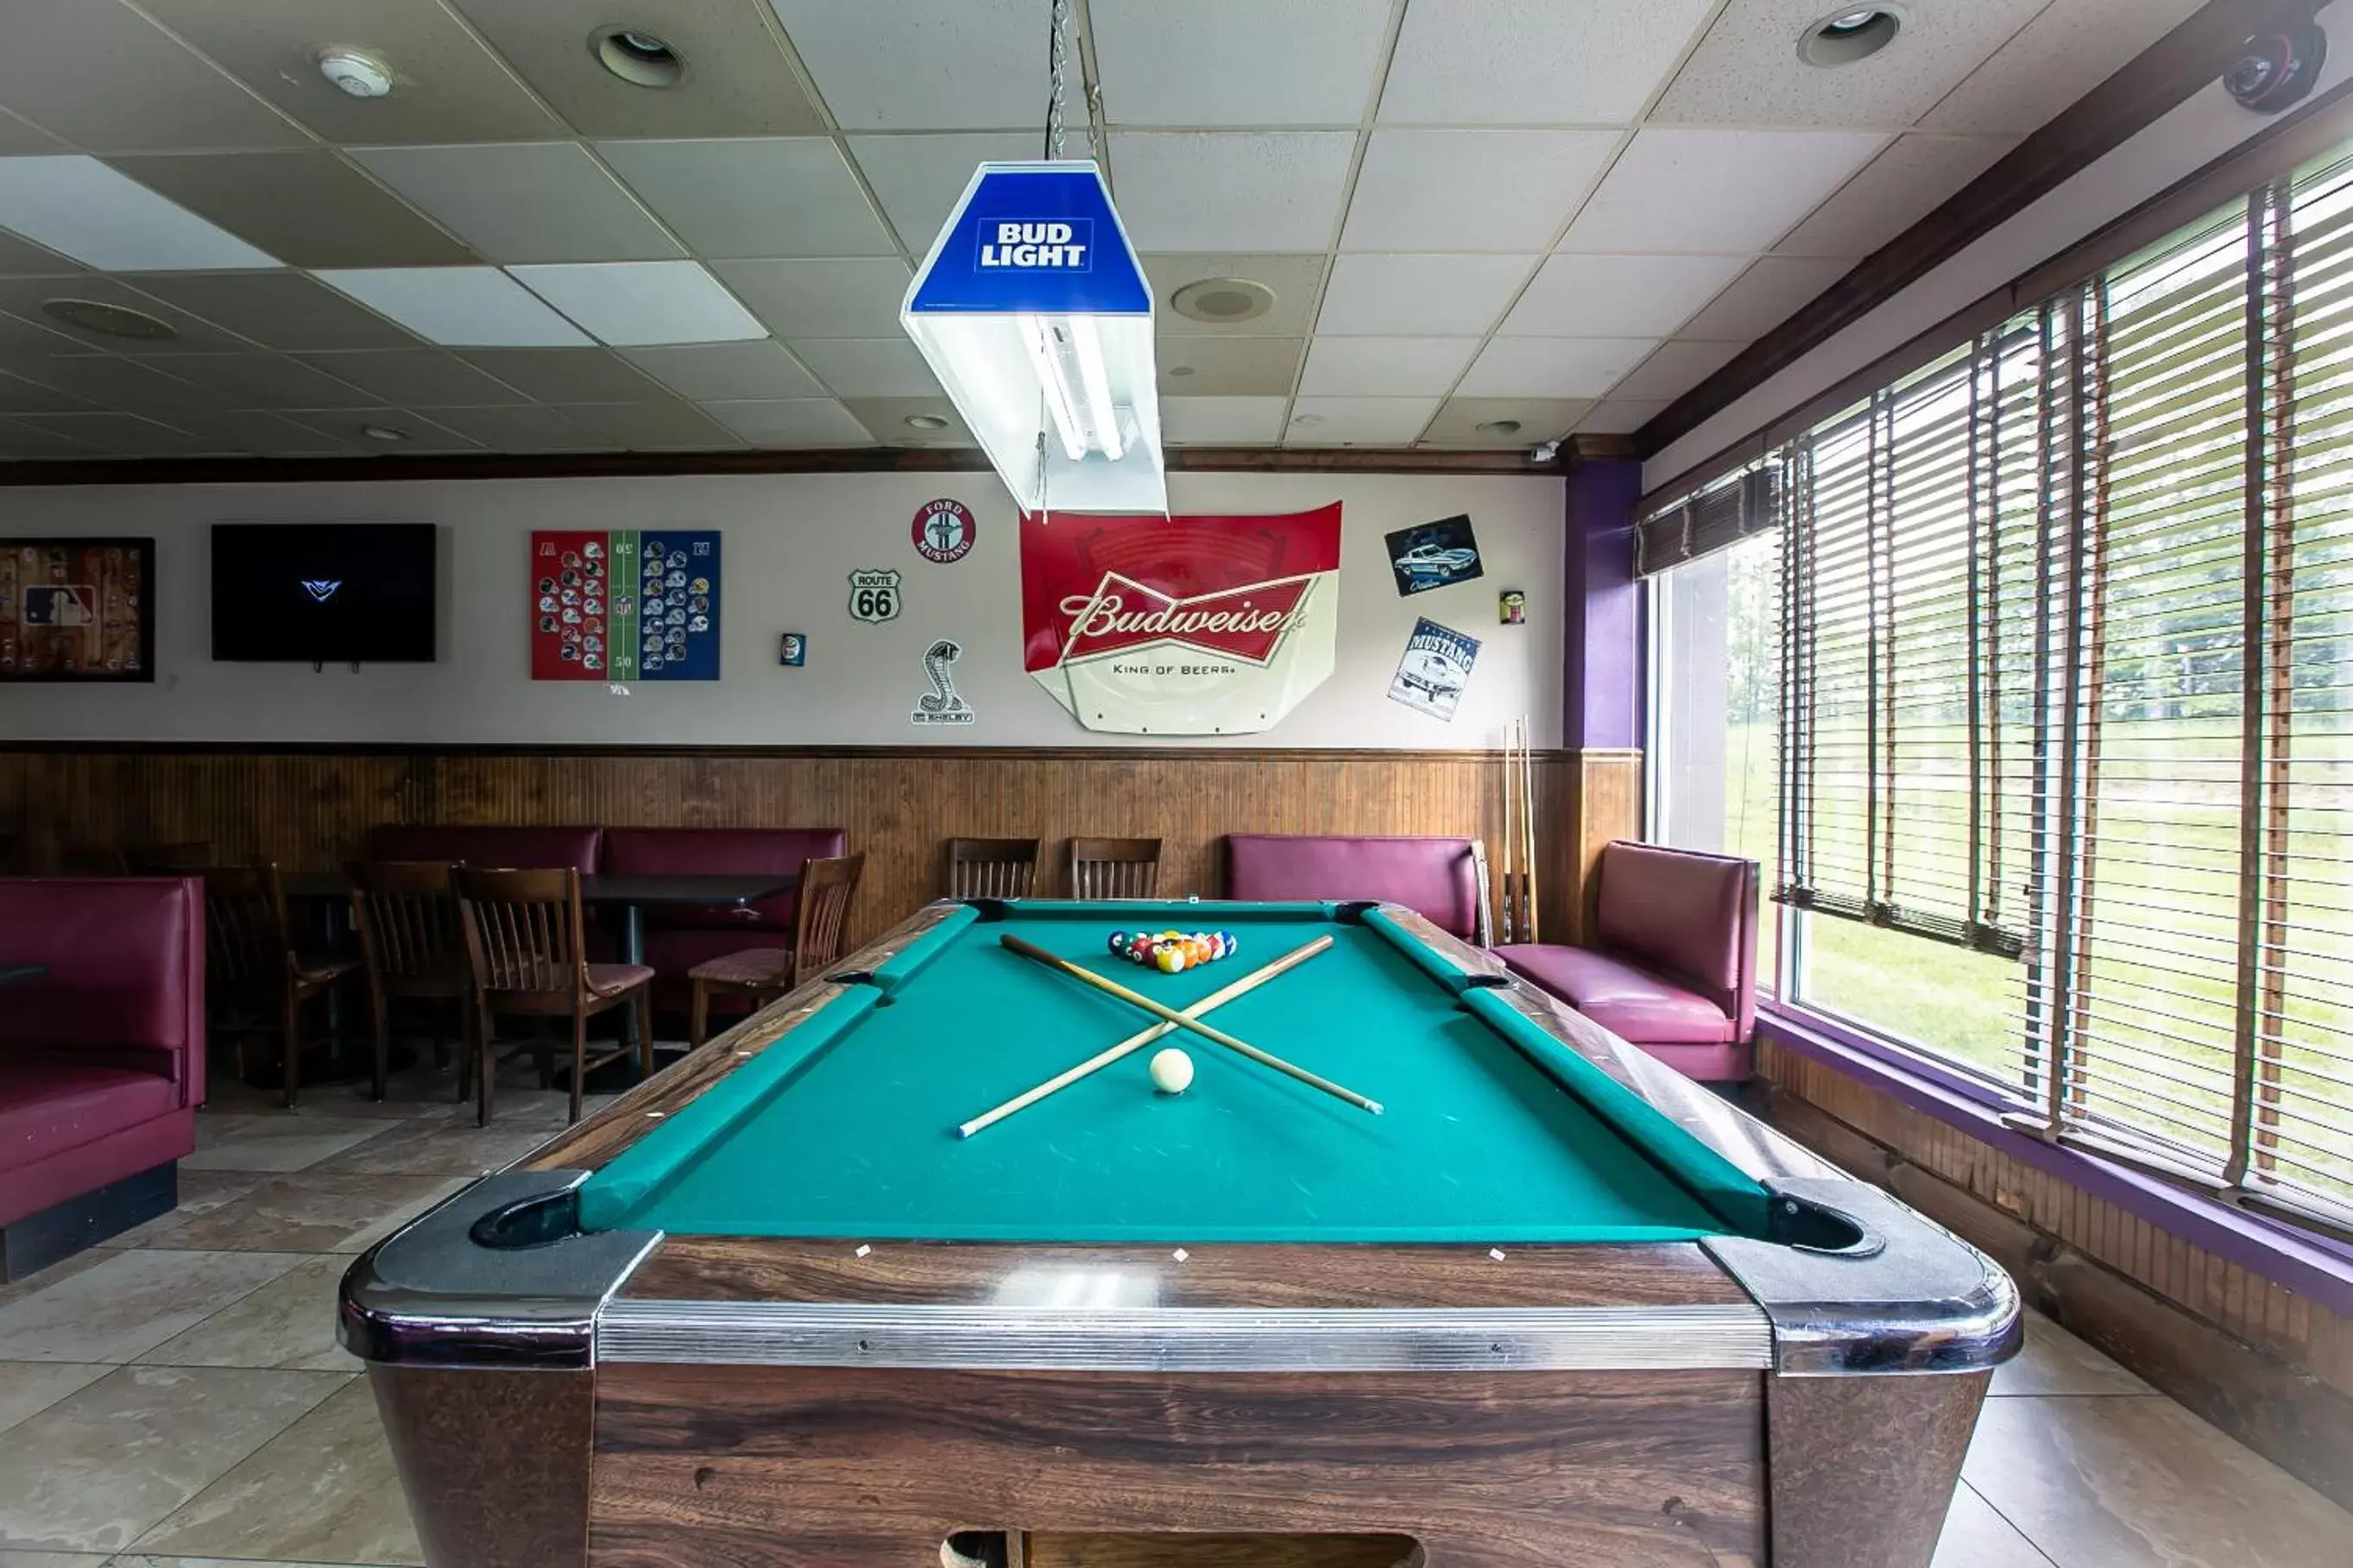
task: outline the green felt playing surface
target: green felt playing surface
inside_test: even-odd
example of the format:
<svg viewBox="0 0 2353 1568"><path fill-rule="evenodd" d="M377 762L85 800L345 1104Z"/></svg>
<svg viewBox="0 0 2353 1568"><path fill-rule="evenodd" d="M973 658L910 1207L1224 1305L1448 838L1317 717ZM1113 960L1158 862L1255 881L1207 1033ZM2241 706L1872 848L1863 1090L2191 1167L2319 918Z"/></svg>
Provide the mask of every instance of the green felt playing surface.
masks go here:
<svg viewBox="0 0 2353 1568"><path fill-rule="evenodd" d="M582 1187L583 1224L696 1234L1086 1242L1546 1242L1679 1239L1763 1226L1762 1190L1682 1130L1467 980L1447 959L1375 913L1361 921L1324 905L1136 905L1023 904L1000 921L961 910L616 1158ZM1007 931L1178 1009L1322 934L1333 948L1207 1016L1217 1027L1385 1104L1377 1118L1182 1031L965 1140L955 1127L1157 1021L1135 1007L1002 947ZM1107 952L1111 931L1229 929L1241 940L1234 957L1170 976ZM1155 1094L1146 1063L1167 1045L1191 1055L1198 1076L1182 1096Z"/></svg>

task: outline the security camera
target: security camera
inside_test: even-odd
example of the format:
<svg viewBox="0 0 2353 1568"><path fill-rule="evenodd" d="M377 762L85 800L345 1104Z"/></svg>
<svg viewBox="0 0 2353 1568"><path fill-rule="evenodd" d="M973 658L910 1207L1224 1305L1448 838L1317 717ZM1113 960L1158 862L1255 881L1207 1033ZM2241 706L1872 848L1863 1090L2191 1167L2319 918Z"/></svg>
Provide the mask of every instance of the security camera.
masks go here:
<svg viewBox="0 0 2353 1568"><path fill-rule="evenodd" d="M1560 439L1552 439L1530 447L1528 454L1529 460L1535 464L1548 463L1557 456L1562 444Z"/></svg>
<svg viewBox="0 0 2353 1568"><path fill-rule="evenodd" d="M2239 105L2265 115L2279 113L2305 99L2312 89L2327 58L2326 34L2316 21L2305 25L2248 38L2222 79L2226 89Z"/></svg>

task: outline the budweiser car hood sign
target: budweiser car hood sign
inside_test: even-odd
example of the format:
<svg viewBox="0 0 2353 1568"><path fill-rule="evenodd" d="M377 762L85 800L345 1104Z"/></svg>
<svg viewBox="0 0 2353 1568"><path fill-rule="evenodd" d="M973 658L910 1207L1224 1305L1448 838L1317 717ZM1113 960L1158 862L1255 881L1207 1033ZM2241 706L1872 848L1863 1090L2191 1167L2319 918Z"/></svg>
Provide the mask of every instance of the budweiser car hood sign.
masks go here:
<svg viewBox="0 0 2353 1568"><path fill-rule="evenodd" d="M1229 734L1263 731L1281 721L1331 674L1335 661L1341 507L1337 502L1313 511L1271 516L1113 516L1052 512L1024 516L1020 527L1026 668L1086 729L1135 734Z"/></svg>

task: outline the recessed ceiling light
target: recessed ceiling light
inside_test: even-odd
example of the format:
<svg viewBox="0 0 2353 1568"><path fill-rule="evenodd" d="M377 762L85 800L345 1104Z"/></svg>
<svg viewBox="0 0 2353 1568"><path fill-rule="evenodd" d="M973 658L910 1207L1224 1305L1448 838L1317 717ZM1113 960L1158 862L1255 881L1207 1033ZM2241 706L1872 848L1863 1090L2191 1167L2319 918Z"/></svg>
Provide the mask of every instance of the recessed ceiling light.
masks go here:
<svg viewBox="0 0 2353 1568"><path fill-rule="evenodd" d="M345 93L360 100L380 98L391 93L394 83L390 65L383 57L368 50L350 46L335 45L320 49L316 61L323 78Z"/></svg>
<svg viewBox="0 0 2353 1568"><path fill-rule="evenodd" d="M1477 434L1493 437L1506 437L1517 435L1522 428L1522 421L1511 418L1501 418L1480 423L1474 427Z"/></svg>
<svg viewBox="0 0 2353 1568"><path fill-rule="evenodd" d="M588 39L588 49L607 72L635 86L656 89L673 87L682 79L685 68L682 57L667 40L641 29L617 26L598 28Z"/></svg>
<svg viewBox="0 0 2353 1568"><path fill-rule="evenodd" d="M1890 5L1836 11L1813 22L1801 36L1797 48L1801 58L1810 64L1825 68L1852 64L1880 52L1894 41L1904 23L1901 8Z"/></svg>
<svg viewBox="0 0 2353 1568"><path fill-rule="evenodd" d="M410 438L408 432L400 428L376 424L366 424L360 426L360 435L373 441L390 443L404 441Z"/></svg>
<svg viewBox="0 0 2353 1568"><path fill-rule="evenodd" d="M936 416L918 414L906 416L903 422L908 427L920 431L932 432L947 428L949 422L944 418Z"/></svg>
<svg viewBox="0 0 2353 1568"><path fill-rule="evenodd" d="M69 325L106 335L146 342L168 341L177 336L175 328L162 320L122 306L80 299L62 298L43 301L39 308L42 313Z"/></svg>
<svg viewBox="0 0 2353 1568"><path fill-rule="evenodd" d="M1254 280L1222 277L1199 279L1178 288L1170 298L1171 306L1180 314L1193 320L1214 324L1232 324L1261 317L1271 310L1277 297L1271 289Z"/></svg>

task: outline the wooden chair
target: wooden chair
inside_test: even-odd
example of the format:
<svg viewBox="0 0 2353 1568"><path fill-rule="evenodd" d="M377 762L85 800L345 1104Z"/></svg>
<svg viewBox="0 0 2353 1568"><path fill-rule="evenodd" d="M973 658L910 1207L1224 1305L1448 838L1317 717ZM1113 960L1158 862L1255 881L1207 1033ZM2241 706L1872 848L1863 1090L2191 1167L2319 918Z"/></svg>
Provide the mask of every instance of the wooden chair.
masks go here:
<svg viewBox="0 0 2353 1568"><path fill-rule="evenodd" d="M642 965L590 963L586 955L579 874L576 869L478 870L459 867L453 873L469 963L475 1016L469 1067L478 1079L478 1124L488 1125L492 1110L496 1038L493 1019L500 1013L569 1017L573 1027L569 1120L580 1119L586 1073L628 1054L626 1045L589 1057L586 1042L588 1018L624 1005L635 1006L639 1071L649 1076L654 1067L650 986L656 972ZM543 1082L547 1074L543 1043L539 1048Z"/></svg>
<svg viewBox="0 0 2353 1568"><path fill-rule="evenodd" d="M122 851L121 858L123 868L132 873L200 873L216 865L217 859L213 844L208 841L188 841L135 847Z"/></svg>
<svg viewBox="0 0 2353 1568"><path fill-rule="evenodd" d="M1021 898L1032 894L1040 847L1040 839L955 837L947 841L946 896L953 898Z"/></svg>
<svg viewBox="0 0 2353 1568"><path fill-rule="evenodd" d="M1161 838L1100 838L1078 837L1071 840L1070 885L1072 899L1089 900L1148 899L1155 896L1162 848Z"/></svg>
<svg viewBox="0 0 2353 1568"><path fill-rule="evenodd" d="M281 1042L283 1102L290 1110L297 1103L302 1047L301 1019L302 1003L329 992L360 967L354 961L301 955L296 952L279 870L273 862L251 867L208 867L196 869L205 885L208 994L231 1011L233 1029L276 1028ZM236 1063L241 1076L244 1071L241 1047Z"/></svg>
<svg viewBox="0 0 2353 1568"><path fill-rule="evenodd" d="M746 996L754 1009L818 975L839 959L849 909L861 879L866 856L862 853L844 857L810 859L803 863L798 888L794 944L791 949L756 949L723 956L695 966L688 973L692 985L691 1042L699 1047L707 1037L710 1003L714 996Z"/></svg>
<svg viewBox="0 0 2353 1568"><path fill-rule="evenodd" d="M405 1000L425 1003L430 1016L436 1068L447 1064L446 1010L455 1009L460 1038L470 1038L470 977L449 864L435 862L350 862L352 922L359 942L369 985L374 1027L374 1093L383 1099L390 1049L389 1016L393 1002ZM461 1070L459 1097L461 1102L472 1092L472 1076Z"/></svg>

